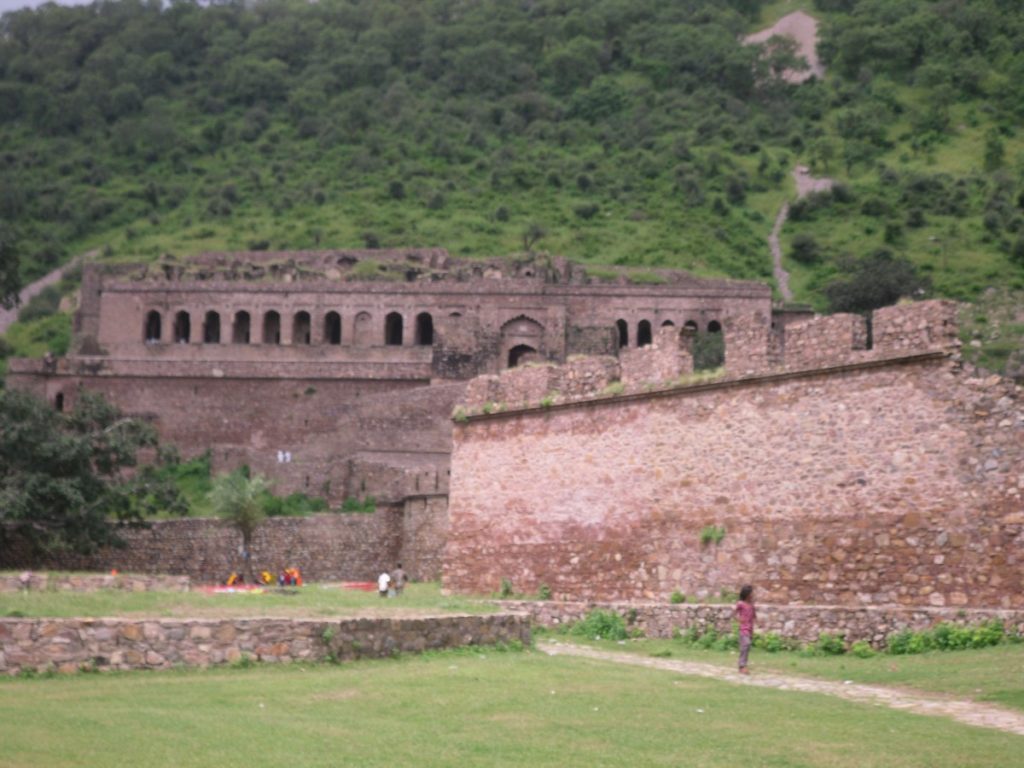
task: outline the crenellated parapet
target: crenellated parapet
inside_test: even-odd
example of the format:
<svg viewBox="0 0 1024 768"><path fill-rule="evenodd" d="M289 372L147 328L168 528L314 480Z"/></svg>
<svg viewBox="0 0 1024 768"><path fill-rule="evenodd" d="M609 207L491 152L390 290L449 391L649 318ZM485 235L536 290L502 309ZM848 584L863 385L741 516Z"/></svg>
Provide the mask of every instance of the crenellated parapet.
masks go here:
<svg viewBox="0 0 1024 768"><path fill-rule="evenodd" d="M810 371L932 352L954 353L958 346L955 301L934 300L901 304L877 310L869 317L847 313L799 319L774 328L771 320L761 311L725 317L719 332L725 349L723 367L695 371L695 361L702 334L689 327L664 326L657 331L647 346L622 348L617 357L579 357L564 365L528 364L470 381L458 413L465 416L507 410L682 387L714 380L735 380L772 374Z"/></svg>

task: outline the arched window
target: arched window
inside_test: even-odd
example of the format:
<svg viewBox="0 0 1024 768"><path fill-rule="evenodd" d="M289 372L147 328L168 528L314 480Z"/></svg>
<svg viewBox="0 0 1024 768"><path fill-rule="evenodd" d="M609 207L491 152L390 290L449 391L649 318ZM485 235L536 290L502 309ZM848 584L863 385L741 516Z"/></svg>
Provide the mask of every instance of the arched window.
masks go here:
<svg viewBox="0 0 1024 768"><path fill-rule="evenodd" d="M341 345L342 331L341 317L337 312L331 311L325 315L324 322L324 339L328 344L335 345Z"/></svg>
<svg viewBox="0 0 1024 768"><path fill-rule="evenodd" d="M717 321L713 320L708 323L707 330L710 333L720 333L722 329L720 323Z"/></svg>
<svg viewBox="0 0 1024 768"><path fill-rule="evenodd" d="M160 342L162 333L162 319L160 314L157 310L152 310L146 314L146 320L144 330L144 341L150 344Z"/></svg>
<svg viewBox="0 0 1024 768"><path fill-rule="evenodd" d="M429 346L433 344L434 336L434 332L432 316L428 313L424 312L419 314L416 319L416 328L415 341L417 345Z"/></svg>
<svg viewBox="0 0 1024 768"><path fill-rule="evenodd" d="M637 347L649 346L652 342L652 330L650 321L646 320L643 320L638 323L637 334Z"/></svg>
<svg viewBox="0 0 1024 768"><path fill-rule="evenodd" d="M668 319L664 321L663 321L661 325L662 328L669 327L674 327L674 324L675 325L673 321Z"/></svg>
<svg viewBox="0 0 1024 768"><path fill-rule="evenodd" d="M57 393L54 404L55 408L58 412L63 412L65 405L65 399L63 393Z"/></svg>
<svg viewBox="0 0 1024 768"><path fill-rule="evenodd" d="M511 348L508 357L508 367L513 368L536 357L537 353L536 349L528 345L522 344Z"/></svg>
<svg viewBox="0 0 1024 768"><path fill-rule="evenodd" d="M621 348L628 347L629 341L628 323L623 319L619 319L616 323L616 327L618 339L618 347Z"/></svg>
<svg viewBox="0 0 1024 768"><path fill-rule="evenodd" d="M236 344L246 344L250 343L250 336L251 320L248 311L238 311L235 315L232 333L232 342Z"/></svg>
<svg viewBox="0 0 1024 768"><path fill-rule="evenodd" d="M208 311L205 316L203 327L203 342L207 344L216 344L220 343L221 337L220 316L218 312L214 311Z"/></svg>
<svg viewBox="0 0 1024 768"><path fill-rule="evenodd" d="M184 311L179 311L175 317L173 332L173 339L175 343L188 343L190 340L190 316L188 312Z"/></svg>
<svg viewBox="0 0 1024 768"><path fill-rule="evenodd" d="M262 343L271 345L280 344L280 334L281 322L279 312L272 310L266 313L264 317Z"/></svg>
<svg viewBox="0 0 1024 768"><path fill-rule="evenodd" d="M401 346L403 342L403 320L402 315L396 312L392 312L387 315L385 321L385 344L390 345Z"/></svg>
<svg viewBox="0 0 1024 768"><path fill-rule="evenodd" d="M301 311L296 313L293 319L292 336L292 343L295 345L307 345L311 343L311 318L309 313L305 311Z"/></svg>
<svg viewBox="0 0 1024 768"><path fill-rule="evenodd" d="M695 332L698 331L698 326L697 322L693 320L689 320L684 324L684 328L688 329Z"/></svg>

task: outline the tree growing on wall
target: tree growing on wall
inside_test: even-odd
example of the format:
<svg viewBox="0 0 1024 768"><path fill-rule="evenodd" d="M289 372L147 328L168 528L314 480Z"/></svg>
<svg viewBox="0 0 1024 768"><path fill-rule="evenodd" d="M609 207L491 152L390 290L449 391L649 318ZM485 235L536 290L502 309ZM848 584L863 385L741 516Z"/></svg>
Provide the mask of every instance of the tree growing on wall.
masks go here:
<svg viewBox="0 0 1024 768"><path fill-rule="evenodd" d="M211 505L218 516L227 520L238 530L242 537L243 559L243 567L247 582L251 584L255 582L250 555L253 535L266 516L262 500L268 488L268 482L261 476L257 475L250 477L246 471L238 471L215 478L210 496Z"/></svg>
<svg viewBox="0 0 1024 768"><path fill-rule="evenodd" d="M179 513L185 511L185 504L165 469L177 458L160 448L152 426L125 416L98 395L82 392L72 413L59 413L46 402L25 392L0 390L0 545L5 536L20 535L39 551L68 550L85 553L103 545L120 544L113 522L141 523L146 517L163 510ZM139 466L138 455L140 450L155 451L158 460Z"/></svg>

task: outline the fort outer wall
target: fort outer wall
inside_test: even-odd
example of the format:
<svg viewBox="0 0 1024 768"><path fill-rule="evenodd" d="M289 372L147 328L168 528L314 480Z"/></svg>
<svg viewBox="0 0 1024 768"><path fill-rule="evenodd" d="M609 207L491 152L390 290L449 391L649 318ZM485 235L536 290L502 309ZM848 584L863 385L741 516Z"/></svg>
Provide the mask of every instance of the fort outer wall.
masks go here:
<svg viewBox="0 0 1024 768"><path fill-rule="evenodd" d="M529 594L546 585L558 600L666 600L675 590L698 599L753 582L765 603L1024 608L1024 410L1020 388L998 377L970 377L958 363L949 312L938 302L877 311L872 346L849 315L829 318L814 324L786 329L796 359L788 364L777 350L765 349L759 370L744 356L730 369L729 350L759 347L742 318L726 326L726 377L710 383L561 402L499 413L476 413L455 426L449 528L442 586L454 592L494 592L507 578L516 592ZM719 542L702 533L709 525L725 533Z"/></svg>
<svg viewBox="0 0 1024 768"><path fill-rule="evenodd" d="M253 568L257 572L266 569L275 574L285 567L298 567L307 581L374 581L382 570L392 570L400 561L412 580L436 580L440 572L440 559L447 527L446 496L425 494L395 505L379 505L375 513L320 514L308 517L268 518L255 532L251 546ZM241 538L236 529L224 521L208 519L187 519L155 522L146 528L119 528L125 547L105 547L91 555L60 554L41 558L22 542L12 542L0 551L0 571L26 568L164 574L188 575L194 583L221 583L233 571L241 572L243 565L239 552Z"/></svg>

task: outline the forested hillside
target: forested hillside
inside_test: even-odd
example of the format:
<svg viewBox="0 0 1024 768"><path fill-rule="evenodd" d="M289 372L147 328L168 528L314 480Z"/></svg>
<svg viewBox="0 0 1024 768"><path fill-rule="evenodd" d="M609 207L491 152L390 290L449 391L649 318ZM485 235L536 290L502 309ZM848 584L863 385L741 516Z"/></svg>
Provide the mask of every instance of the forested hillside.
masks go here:
<svg viewBox="0 0 1024 768"><path fill-rule="evenodd" d="M767 238L779 205L795 196L791 171L800 162L837 180L837 188L796 203L782 236L796 297L823 309L862 309L909 294L976 299L994 285L1014 304L1024 282L1024 5L1017 0L673 0L363 0L196 4L123 1L9 13L0 19L0 266L17 257L22 278L29 279L90 248L112 261L185 256L202 250L331 247L440 246L469 257L511 253L529 247L599 264L651 267L683 267L703 274L772 280ZM785 44L743 45L742 37L798 7L819 17L825 78L791 86L779 76L796 61ZM23 329L12 344L20 351L37 351Z"/></svg>

